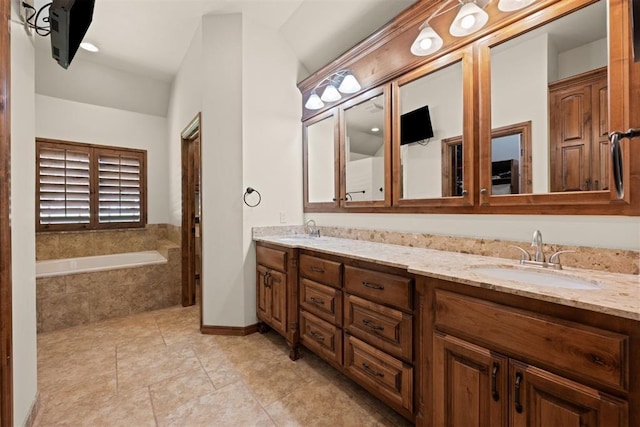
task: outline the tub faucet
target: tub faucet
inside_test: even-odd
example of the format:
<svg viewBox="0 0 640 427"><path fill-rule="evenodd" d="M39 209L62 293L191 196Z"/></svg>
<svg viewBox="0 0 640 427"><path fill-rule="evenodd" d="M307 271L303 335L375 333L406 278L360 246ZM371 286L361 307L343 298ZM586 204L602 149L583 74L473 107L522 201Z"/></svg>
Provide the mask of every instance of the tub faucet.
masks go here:
<svg viewBox="0 0 640 427"><path fill-rule="evenodd" d="M535 250L534 261L539 262L545 262L545 256L543 250L542 234L539 230L535 230L533 235L533 239L531 245Z"/></svg>
<svg viewBox="0 0 640 427"><path fill-rule="evenodd" d="M308 234L312 237L320 237L320 232L317 226L315 221L313 219L309 219L305 224L305 232Z"/></svg>

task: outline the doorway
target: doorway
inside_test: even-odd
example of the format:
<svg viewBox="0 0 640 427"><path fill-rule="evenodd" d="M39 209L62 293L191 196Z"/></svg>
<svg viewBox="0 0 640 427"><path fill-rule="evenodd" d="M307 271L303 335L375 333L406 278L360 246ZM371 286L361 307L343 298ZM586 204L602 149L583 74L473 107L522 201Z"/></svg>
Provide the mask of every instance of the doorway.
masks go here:
<svg viewBox="0 0 640 427"><path fill-rule="evenodd" d="M200 166L201 152L201 126L199 113L185 128L181 133L182 191L182 305L186 307L197 303L201 305L202 292L201 287L202 222L201 193L201 170Z"/></svg>
<svg viewBox="0 0 640 427"><path fill-rule="evenodd" d="M10 86L10 41L9 26L3 26L0 36L0 98L3 107L0 111L0 426L13 426L13 402L12 337L12 278L10 211L10 124L9 90ZM0 20L7 23L10 18L10 1L2 0L0 4Z"/></svg>

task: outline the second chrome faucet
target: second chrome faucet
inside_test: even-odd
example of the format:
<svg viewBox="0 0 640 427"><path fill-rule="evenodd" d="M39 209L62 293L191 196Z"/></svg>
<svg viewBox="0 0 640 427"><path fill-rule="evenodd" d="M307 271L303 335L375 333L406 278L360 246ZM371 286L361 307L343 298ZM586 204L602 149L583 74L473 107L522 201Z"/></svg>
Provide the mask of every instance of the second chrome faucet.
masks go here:
<svg viewBox="0 0 640 427"><path fill-rule="evenodd" d="M510 247L517 249L521 252L520 264L525 265L532 265L544 268L551 268L561 270L562 266L560 260L560 254L565 253L574 253L575 251L570 250L562 251L558 251L552 254L548 261L546 261L543 245L542 234L539 230L535 230L532 239L531 247L536 249L532 260L528 251L518 246L511 245Z"/></svg>

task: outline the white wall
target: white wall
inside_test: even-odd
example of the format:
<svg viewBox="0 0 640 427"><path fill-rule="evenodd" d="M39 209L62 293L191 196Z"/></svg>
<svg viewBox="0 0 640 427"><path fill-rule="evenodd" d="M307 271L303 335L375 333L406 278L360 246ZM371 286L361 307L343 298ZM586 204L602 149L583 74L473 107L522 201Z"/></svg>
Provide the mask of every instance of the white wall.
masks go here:
<svg viewBox="0 0 640 427"><path fill-rule="evenodd" d="M36 66L38 71L36 75L36 92L48 96L96 105L166 117L170 93L170 83L152 78L148 75L138 75L111 67L81 59L77 55L66 71L52 59L49 51L42 52L39 48L36 57Z"/></svg>
<svg viewBox="0 0 640 427"><path fill-rule="evenodd" d="M167 119L163 117L77 102L36 94L36 136L40 137L112 146L147 150L148 224L167 223L169 219L167 193L168 182L167 167L168 162L167 143Z"/></svg>
<svg viewBox="0 0 640 427"><path fill-rule="evenodd" d="M558 79L561 79L577 75L585 72L607 66L608 64L608 42L607 37L587 44L558 54Z"/></svg>
<svg viewBox="0 0 640 427"><path fill-rule="evenodd" d="M17 17L17 1L12 1L11 44L11 210L12 288L13 360L14 426L24 425L37 393L36 307L35 288L35 202L34 198L35 178L35 137L34 128L35 124L34 85L35 77L33 40L25 34L23 26L16 23Z"/></svg>
<svg viewBox="0 0 640 427"><path fill-rule="evenodd" d="M548 35L542 34L534 38L509 42L492 49L491 58L491 106L492 128L496 128L528 121L532 121L532 169L533 193L549 193L549 185L548 110L548 57L547 53Z"/></svg>
<svg viewBox="0 0 640 427"><path fill-rule="evenodd" d="M173 84L169 115L170 222L180 224L181 213L180 162L179 139L179 133L201 108L202 113L203 281L203 324L218 326L244 326L255 323L255 256L251 233L252 226L278 224L282 215L286 223L300 224L302 220L302 144L299 106L302 100L295 84L299 64L287 45L275 31L262 23L259 16L233 14L203 17L202 26L195 36ZM247 186L255 187L262 195L262 203L253 209L245 206L241 199Z"/></svg>

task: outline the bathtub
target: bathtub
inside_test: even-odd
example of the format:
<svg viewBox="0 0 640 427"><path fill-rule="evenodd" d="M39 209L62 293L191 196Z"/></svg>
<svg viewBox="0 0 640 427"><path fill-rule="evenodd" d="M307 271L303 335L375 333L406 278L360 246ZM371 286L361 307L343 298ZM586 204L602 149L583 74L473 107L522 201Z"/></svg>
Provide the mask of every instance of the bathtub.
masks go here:
<svg viewBox="0 0 640 427"><path fill-rule="evenodd" d="M135 252L95 256L62 259L41 261L36 261L36 278L42 278L67 275L80 273L101 271L137 267L145 265L162 264L167 263L167 259L162 254L154 250L149 251Z"/></svg>

